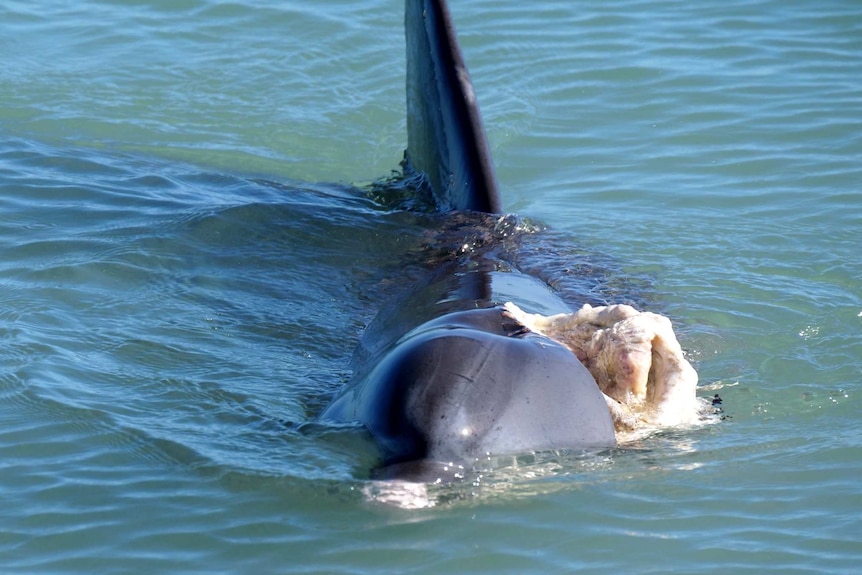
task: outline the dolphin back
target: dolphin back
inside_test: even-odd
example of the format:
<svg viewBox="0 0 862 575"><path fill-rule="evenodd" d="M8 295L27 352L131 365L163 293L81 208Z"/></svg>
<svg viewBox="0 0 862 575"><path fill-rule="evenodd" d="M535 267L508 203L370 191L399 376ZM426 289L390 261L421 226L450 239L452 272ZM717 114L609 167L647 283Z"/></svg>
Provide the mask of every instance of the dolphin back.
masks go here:
<svg viewBox="0 0 862 575"><path fill-rule="evenodd" d="M445 0L405 0L405 27L407 50L407 116L408 142L407 157L413 168L425 174L442 209L469 210L493 213L501 212L501 204L489 148L475 94L457 39L451 16Z"/></svg>

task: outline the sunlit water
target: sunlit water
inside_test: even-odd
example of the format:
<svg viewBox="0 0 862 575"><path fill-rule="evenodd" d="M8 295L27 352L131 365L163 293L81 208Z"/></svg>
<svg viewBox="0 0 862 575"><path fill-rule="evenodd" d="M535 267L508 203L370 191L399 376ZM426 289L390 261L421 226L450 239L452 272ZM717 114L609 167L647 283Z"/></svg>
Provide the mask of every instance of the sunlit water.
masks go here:
<svg viewBox="0 0 862 575"><path fill-rule="evenodd" d="M856 3L712 2L453 2L452 8L486 121L506 208L534 222L512 250L576 307L582 297L634 301L671 316L700 374L703 395L721 394L726 421L705 428L665 433L613 452L538 454L481 463L464 483L430 488L436 507L410 511L368 501L375 449L359 431L315 425L314 417L350 375L350 353L376 310L416 279L433 230L446 219L400 211L376 202L366 186L397 168L405 143L402 1L294 2L5 2L0 9L0 400L0 571L13 573L648 572L856 572L862 558L862 255L862 13Z"/></svg>

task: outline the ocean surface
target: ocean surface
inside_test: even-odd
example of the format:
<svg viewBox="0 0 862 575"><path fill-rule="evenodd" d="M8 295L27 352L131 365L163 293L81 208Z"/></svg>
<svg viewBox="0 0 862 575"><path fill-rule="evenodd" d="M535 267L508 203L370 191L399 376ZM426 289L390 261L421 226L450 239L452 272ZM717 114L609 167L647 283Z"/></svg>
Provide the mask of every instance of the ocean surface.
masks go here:
<svg viewBox="0 0 862 575"><path fill-rule="evenodd" d="M374 497L379 484L368 480L377 452L360 430L315 424L314 418L350 376L350 355L377 309L411 284L445 220L401 209L376 193L400 163L405 145L403 1L6 0L0 11L0 573L180 573L858 573L862 556L862 5L853 1L705 0L701 2L451 0L454 18L483 112L506 210L524 219L512 249L573 308L590 298L632 302L672 317L682 344L700 374L701 396L721 395L724 420L709 426L661 433L615 450L593 453L524 454L449 485L430 487L433 507L405 510Z"/></svg>

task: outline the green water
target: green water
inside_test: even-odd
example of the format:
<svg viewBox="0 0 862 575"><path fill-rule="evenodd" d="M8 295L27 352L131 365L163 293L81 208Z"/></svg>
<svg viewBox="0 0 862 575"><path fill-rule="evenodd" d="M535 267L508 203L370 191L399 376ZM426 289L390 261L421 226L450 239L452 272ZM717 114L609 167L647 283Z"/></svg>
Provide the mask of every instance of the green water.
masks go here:
<svg viewBox="0 0 862 575"><path fill-rule="evenodd" d="M7 573L307 573L856 572L862 556L862 421L857 404L862 378L862 12L856 2L588 2L453 2L452 10L487 125L506 209L545 223L551 231L524 244L560 286L585 258L609 273L595 295L633 298L671 316L701 376L702 395L722 394L727 421L706 428L663 434L611 453L527 455L464 484L432 490L437 507L407 511L367 500L373 448L360 434L309 423L349 376L350 353L374 312L413 279L404 257L423 243L430 219L385 209L366 198L361 187L397 168L405 143L402 3L397 0L346 2L85 2L5 2L0 9L0 496L0 571Z"/></svg>

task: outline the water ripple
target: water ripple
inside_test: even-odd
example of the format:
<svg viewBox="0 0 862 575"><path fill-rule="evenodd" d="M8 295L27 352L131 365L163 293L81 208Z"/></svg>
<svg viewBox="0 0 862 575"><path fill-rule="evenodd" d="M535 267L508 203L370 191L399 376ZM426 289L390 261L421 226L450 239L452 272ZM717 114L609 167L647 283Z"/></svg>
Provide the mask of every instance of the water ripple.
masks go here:
<svg viewBox="0 0 862 575"><path fill-rule="evenodd" d="M490 464L464 483L433 490L437 507L401 511L365 500L375 450L358 429L331 429L308 422L349 375L349 353L374 312L422 272L411 257L441 246L416 230L442 223L373 204L353 187L308 182L364 182L387 174L399 162L405 142L402 3L383 0L298 5L280 2L153 1L145 4L11 0L0 7L0 250L0 461L4 509L0 561L8 572L132 572L220 570L235 572L452 572L765 571L854 573L858 566L860 444L860 233L862 21L851 2L788 6L777 1L577 3L551 0L527 4L486 0L451 4L487 124L507 209L543 220L553 231L528 237L519 263L572 298L638 299L674 317L707 392L722 394L725 421L706 429L648 437L641 444L599 455L543 454Z"/></svg>

